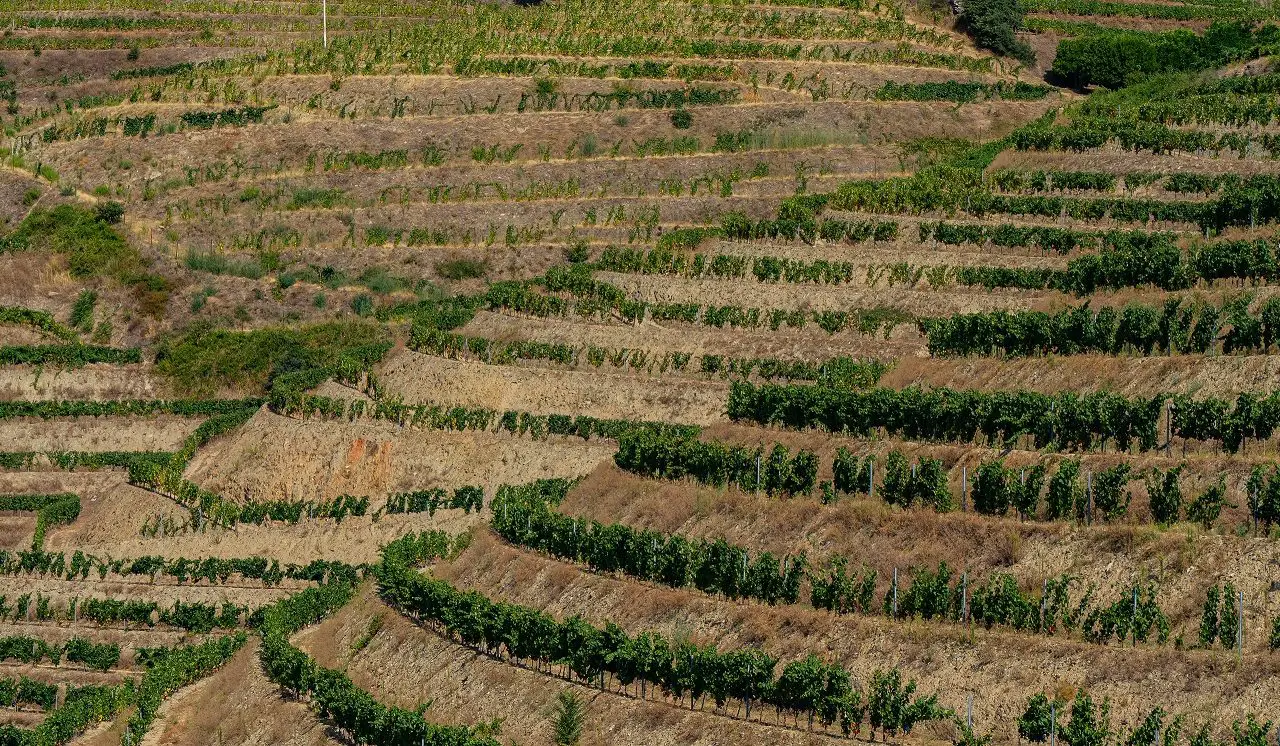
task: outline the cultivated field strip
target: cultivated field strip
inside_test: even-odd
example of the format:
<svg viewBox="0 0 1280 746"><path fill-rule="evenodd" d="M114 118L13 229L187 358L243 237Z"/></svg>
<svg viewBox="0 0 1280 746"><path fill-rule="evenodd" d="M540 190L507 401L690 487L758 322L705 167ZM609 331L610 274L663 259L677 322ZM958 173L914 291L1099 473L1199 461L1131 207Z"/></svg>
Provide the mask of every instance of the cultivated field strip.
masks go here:
<svg viewBox="0 0 1280 746"><path fill-rule="evenodd" d="M243 744L826 743L851 738L924 744L1100 743L1261 746L1274 735L1255 720L1277 698L1280 393L1273 384L1280 339L1277 95L1271 10L1235 0L1172 2L1045 0L988 13L1001 33L989 38L981 0L965 0L971 12L884 0L636 3L361 0L0 0L0 466L0 678L33 677L26 700L0 685L0 743ZM1101 713L1099 737L1082 736L1087 713Z"/></svg>

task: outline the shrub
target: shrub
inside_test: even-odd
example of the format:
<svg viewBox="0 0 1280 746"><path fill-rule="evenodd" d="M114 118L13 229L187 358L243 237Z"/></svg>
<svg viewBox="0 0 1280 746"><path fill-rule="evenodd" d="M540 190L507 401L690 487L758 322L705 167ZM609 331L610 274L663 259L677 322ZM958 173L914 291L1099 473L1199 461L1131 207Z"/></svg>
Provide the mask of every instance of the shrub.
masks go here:
<svg viewBox="0 0 1280 746"><path fill-rule="evenodd" d="M1016 0L966 0L964 12L961 20L966 30L978 46L992 51L1000 55L1013 57L1027 64L1034 63L1034 55L1029 45L1017 39L1014 32L1021 25L1023 14Z"/></svg>
<svg viewBox="0 0 1280 746"><path fill-rule="evenodd" d="M32 248L49 250L66 255L72 276L80 279L96 276L113 276L125 283L137 281L142 265L141 257L120 235L112 226L111 219L118 220L124 209L114 202L106 202L93 212L67 203L49 210L37 209L26 218L17 232L17 236L28 240Z"/></svg>
<svg viewBox="0 0 1280 746"><path fill-rule="evenodd" d="M95 216L97 220L110 225L114 225L119 224L123 217L124 213L124 206L119 202L112 200L98 205L95 209Z"/></svg>
<svg viewBox="0 0 1280 746"><path fill-rule="evenodd" d="M682 108L678 108L671 113L670 118L672 125L677 129L688 129L692 126L693 120L692 114L687 110Z"/></svg>
<svg viewBox="0 0 1280 746"><path fill-rule="evenodd" d="M485 273L487 268L485 262L477 260L464 258L453 258L436 264L435 271L443 278L455 281L482 277Z"/></svg>
<svg viewBox="0 0 1280 746"><path fill-rule="evenodd" d="M98 296L94 290L85 289L78 295L73 305L70 317L70 325L75 328L85 333L92 331L94 311Z"/></svg>
<svg viewBox="0 0 1280 746"><path fill-rule="evenodd" d="M1280 35L1280 30L1272 24L1252 31L1246 23L1215 22L1202 36L1184 29L1158 33L1130 32L1111 32L1063 40L1059 45L1051 72L1069 85L1079 88L1089 85L1098 85L1116 89L1160 73L1192 72L1218 66L1234 60L1256 57Z"/></svg>
<svg viewBox="0 0 1280 746"><path fill-rule="evenodd" d="M352 310L359 316L368 316L372 314L374 309L373 301L370 295L366 293L362 293L354 298L351 303Z"/></svg>

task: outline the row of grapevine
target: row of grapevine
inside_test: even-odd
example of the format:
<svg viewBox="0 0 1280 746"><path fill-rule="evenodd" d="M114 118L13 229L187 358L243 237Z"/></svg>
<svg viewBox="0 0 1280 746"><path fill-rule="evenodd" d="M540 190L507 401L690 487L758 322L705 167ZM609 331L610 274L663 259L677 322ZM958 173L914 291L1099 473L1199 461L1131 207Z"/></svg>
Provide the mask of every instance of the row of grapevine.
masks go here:
<svg viewBox="0 0 1280 746"><path fill-rule="evenodd" d="M0 306L0 324L12 324L29 326L41 332L63 340L70 341L75 340L77 335L75 330L55 320L51 313L22 307Z"/></svg>
<svg viewBox="0 0 1280 746"><path fill-rule="evenodd" d="M189 417L212 417L222 415L242 416L246 411L250 414L264 403L265 399L257 398L238 399L141 400L94 401L90 400L14 401L0 402L0 419L23 417L46 419L73 417L141 417L159 415L171 415Z"/></svg>
<svg viewBox="0 0 1280 746"><path fill-rule="evenodd" d="M268 587L276 586L285 580L321 583L336 578L354 582L363 576L367 567L328 560L314 560L304 566L291 563L282 564L277 560L263 557L231 558L168 558L158 555L149 555L133 558L114 558L86 553L77 549L69 556L64 552L47 552L35 550L15 552L0 549L0 575L22 575L64 577L68 580L87 579L92 572L102 581L110 576L127 577L146 576L149 583L155 583L158 578L171 579L180 584L205 582L211 585L220 585L233 581L258 580Z"/></svg>
<svg viewBox="0 0 1280 746"><path fill-rule="evenodd" d="M1168 222L1196 224L1206 231L1275 221L1280 214L1275 195L1280 192L1280 179L1267 175L1253 175L1237 184L1226 184L1218 197L1200 201L1177 201L1113 197L1101 198L1008 195L991 193L978 170L936 166L910 176L845 182L831 195L805 195L803 207L810 215L796 215L791 219L801 225L812 221L818 209L858 210L884 214L924 214L939 211L950 213L961 211L974 215L1009 214L1094 221L1107 218L1120 222ZM1114 134L1110 125L1103 131L1088 130L1080 123L1056 129L1024 128L1011 135L1013 144L1021 149L1045 149L1069 146L1061 140L1066 133L1082 135L1068 145L1079 150L1101 146ZM1191 150L1203 149L1205 142L1185 143L1189 130L1169 130L1169 136ZM1174 144L1125 140L1127 147L1167 150ZM797 197L782 206L796 213ZM1228 134L1221 137L1239 139L1240 135ZM1138 136L1125 129L1126 135Z"/></svg>
<svg viewBox="0 0 1280 746"><path fill-rule="evenodd" d="M1035 192L1076 190L1095 191L1112 191L1115 187L1117 178L1114 174L1103 172L1045 170L1023 171L1008 169L1000 169L990 173L990 180L999 189L1006 192L1017 192L1030 191Z"/></svg>
<svg viewBox="0 0 1280 746"><path fill-rule="evenodd" d="M932 240L951 245L970 244L983 245L989 241L996 246L1015 247L1035 247L1047 252L1051 251L1061 254L1068 254L1079 249L1096 249L1100 244L1099 232L1053 227L1025 226L1006 223L994 224L963 224L940 221L923 221L918 225L921 242Z"/></svg>
<svg viewBox="0 0 1280 746"><path fill-rule="evenodd" d="M58 494L36 494L0 495L0 510L35 512L37 517L32 545L35 550L43 549L45 533L49 525L70 524L79 516L81 505L80 497L72 492Z"/></svg>
<svg viewBox="0 0 1280 746"><path fill-rule="evenodd" d="M52 644L38 638L21 635L0 636L0 660L15 660L25 663L39 663L47 659L52 665L59 665L64 659L69 662L81 663L94 670L107 671L119 663L120 647L114 643L96 644L82 637L73 637L64 644Z"/></svg>
<svg viewBox="0 0 1280 746"><path fill-rule="evenodd" d="M1142 122L1166 125L1221 124L1236 127L1251 125L1270 125L1280 114L1280 102L1273 93L1253 94L1217 93L1181 96L1174 100L1149 100L1131 108L1111 113L1109 118L1128 123ZM1081 113L1088 116L1089 107L1085 107Z"/></svg>
<svg viewBox="0 0 1280 746"><path fill-rule="evenodd" d="M1221 7L1216 5L1186 4L1169 5L1147 4L1134 4L1109 0L1032 0L1027 3L1026 10L1031 12L1050 13L1079 16L1125 16L1141 18L1184 21L1220 19L1234 21L1246 21L1251 15L1257 18L1265 17L1265 12L1260 9L1247 9L1239 6Z"/></svg>
<svg viewBox="0 0 1280 746"><path fill-rule="evenodd" d="M31 618L41 621L89 622L100 625L134 624L149 627L159 624L203 634L216 629L232 629L247 623L252 617L249 609L229 602L218 604L176 601L169 607L162 607L155 601L127 600L108 598L74 598L62 607L55 606L50 598L38 594L34 599L28 593L18 598L12 610L0 597L0 618L12 617L16 621Z"/></svg>
<svg viewBox="0 0 1280 746"><path fill-rule="evenodd" d="M60 746L69 742L92 725L110 720L133 701L134 687L131 681L114 685L88 685L68 688L63 705L53 709L35 728L25 729L8 724L0 726L0 743L22 746Z"/></svg>
<svg viewBox="0 0 1280 746"><path fill-rule="evenodd" d="M234 634L214 638L196 645L167 648L144 648L137 651L136 658L146 666L146 672L138 685L133 703L136 708L125 726L122 744L139 743L155 718L162 702L179 689L213 673L227 663L247 642L247 635L241 631Z"/></svg>
<svg viewBox="0 0 1280 746"><path fill-rule="evenodd" d="M866 436L877 430L919 440L971 442L981 435L993 443L1010 443L1023 436L1031 436L1036 448L1087 449L1114 442L1118 449L1153 450L1157 444L1156 426L1162 409L1169 403L1171 433L1190 441L1220 441L1225 451L1238 452L1246 439L1265 440L1271 438L1280 422L1280 393L1263 396L1243 392L1233 401L1210 397L1196 398L1186 395L1129 398L1108 392L1043 394L1025 391L988 391L935 388L840 390L828 386L732 383L727 413L733 419L800 429L814 427Z"/></svg>
<svg viewBox="0 0 1280 746"><path fill-rule="evenodd" d="M704 441L668 433L652 432L638 432L621 437L618 450L614 456L615 463L622 469L645 476L672 479L691 477L705 484L721 487L731 483L746 491L763 491L771 495L799 495L811 492L816 484L819 462L813 452L800 450L793 457L785 446L776 443L766 456L764 447L751 448Z"/></svg>
<svg viewBox="0 0 1280 746"><path fill-rule="evenodd" d="M742 91L736 88L714 88L706 86L695 86L683 89L637 90L619 88L609 92L571 93L560 91L522 93L516 108L517 113L549 111L586 111L599 113L629 107L644 109L659 108L669 108L678 109L687 106L709 106L730 105L738 102Z"/></svg>
<svg viewBox="0 0 1280 746"><path fill-rule="evenodd" d="M574 59L515 57L492 57L478 55L459 60L453 67L453 74L460 77L479 77L500 76L526 78L539 77L649 79L677 79L689 82L696 80L723 81L738 77L740 73L738 66L730 64L692 63L653 59L618 61L591 61Z"/></svg>
<svg viewBox="0 0 1280 746"><path fill-rule="evenodd" d="M1266 746L1272 722L1259 723L1254 714L1248 714L1246 720L1234 720L1230 726L1232 741L1218 741L1213 736L1214 725L1226 725L1205 720L1197 730L1187 726L1188 715L1173 715L1157 705L1130 728L1127 722L1115 727L1112 722L1109 699L1097 704L1084 688L1078 688L1072 696L1056 692L1052 700L1042 692L1032 695L1016 724L1018 736L1032 743L1052 743L1060 740L1070 744L1100 744L1116 742L1135 744L1160 744L1176 746L1186 726L1187 746Z"/></svg>
<svg viewBox="0 0 1280 746"><path fill-rule="evenodd" d="M145 462L163 465L171 459L173 454L169 452L114 452L110 451L78 452L0 452L0 468L16 470L29 470L37 466L50 467L70 471L79 469L96 470L113 468L132 469Z"/></svg>
<svg viewBox="0 0 1280 746"><path fill-rule="evenodd" d="M973 225L925 222L920 225L921 241L932 239L951 244L969 243L982 244L990 237L997 245L1038 245L1047 250L1069 251L1087 245L1100 246L1100 251L1072 259L1065 270L992 266L987 265L954 267L935 265L923 270L932 285L940 285L950 278L963 285L1052 289L1084 296L1099 289L1152 285L1168 290L1189 289L1196 281L1226 278L1273 279L1280 276L1280 263L1266 240L1201 243L1182 251L1171 234L1133 231L1081 232L1060 229ZM594 267L611 271L676 274L739 278L751 273L761 282L840 284L854 282L857 264L819 259L810 262L770 256L682 254L657 249L650 251L608 248ZM910 266L903 263L888 265L890 285L895 284L895 275L908 275ZM874 284L882 269L876 265L867 265L867 284ZM570 347L559 345L566 353Z"/></svg>
<svg viewBox="0 0 1280 746"><path fill-rule="evenodd" d="M1206 130L1186 129L1156 122L1130 121L1107 118L1079 118L1067 125L1026 127L1015 131L1012 136L1014 148L1025 151L1060 151L1081 152L1102 147L1111 142L1116 142L1122 149L1137 152L1147 151L1158 154L1178 151L1192 153L1206 152L1216 155L1232 152L1243 155L1259 149L1271 153L1280 148L1280 140L1275 134L1232 131L1221 133Z"/></svg>
<svg viewBox="0 0 1280 746"><path fill-rule="evenodd" d="M51 710L56 702L58 689L56 685L37 681L23 675L18 678L6 678L0 679L0 706L7 707L14 707L18 705L29 705L38 707L44 710Z"/></svg>
<svg viewBox="0 0 1280 746"><path fill-rule="evenodd" d="M586 415L541 415L511 410L500 413L496 410L458 406L446 408L435 404L407 405L385 397L379 397L373 402L307 395L279 413L306 418L357 420L365 417L393 422L405 427L461 431L469 430L507 432L541 439L551 435L588 439L597 438L617 439L629 433L643 431L668 432L686 436L696 436L700 431L700 427L648 421L594 418Z"/></svg>
<svg viewBox="0 0 1280 746"><path fill-rule="evenodd" d="M24 729L9 725L0 726L0 743L22 746L56 746L68 742L94 724L110 720L119 712L130 706L137 708L128 723L122 743L136 743L154 719L160 702L179 688L207 675L223 665L248 639L242 632L213 639L197 645L168 648L140 648L136 657L147 669L140 683L131 680L115 685L68 686L63 704L55 708L58 687L32 681L24 676L15 688L11 679L0 682L0 701L11 696L12 702L23 701L39 704L48 712L48 716L32 729Z"/></svg>
<svg viewBox="0 0 1280 746"><path fill-rule="evenodd" d="M730 419L795 428L819 427L830 432L847 432L868 437L874 430L915 439L969 442L980 434L993 443L1011 443L1023 436L1031 436L1038 449L1053 444L1064 450L1093 448L1110 441L1123 451L1135 445L1143 451L1156 447L1156 427L1164 398L1132 399L1107 392L1042 394L1028 391L994 392L940 388L927 390L916 387L901 389L840 390L829 387L732 382L727 408Z"/></svg>
<svg viewBox="0 0 1280 746"><path fill-rule="evenodd" d="M1280 298L1271 296L1254 315L1248 309L1249 296L1242 296L1220 305L1169 297L1161 307L1134 301L1120 308L1106 307L1094 310L1088 303L1048 313L1036 311L989 311L918 320L932 355L981 355L1018 356L1137 353L1143 355L1184 353L1222 353L1265 354L1280 341Z"/></svg>
<svg viewBox="0 0 1280 746"><path fill-rule="evenodd" d="M1073 580L1068 574L1045 582L1043 597L1021 591L1014 576L996 572L983 583L971 583L967 573L960 578L943 562L936 571L913 567L910 585L900 589L896 572L879 605L872 600L877 588L877 572L868 568L858 577L847 573L848 561L834 556L823 571L812 571L804 554L780 560L767 551L755 555L722 539L693 538L561 515L554 509L571 485L562 479L515 487L503 484L494 503L493 529L507 541L606 573L617 573L678 588L690 587L729 598L748 598L771 604L797 604L806 581L812 606L840 613L882 614L895 618L977 623L1045 634L1079 631L1084 640L1100 645L1129 638L1145 642L1154 630L1160 643L1167 641L1170 621L1156 603L1154 586L1127 588L1110 606L1094 606L1094 585L1073 603L1068 591Z"/></svg>
<svg viewBox="0 0 1280 746"><path fill-rule="evenodd" d="M751 598L770 603L796 603L807 566L804 555L779 559L766 552L751 558L746 550L719 540L692 539L648 530L637 531L621 524L603 525L595 521L561 515L551 509L570 486L563 479L517 487L502 485L494 501L492 526L499 534L512 543L581 563L601 572L617 572L679 588L693 586L704 592L722 594L729 598Z"/></svg>
<svg viewBox="0 0 1280 746"><path fill-rule="evenodd" d="M425 512L432 516L437 509L462 509L469 514L474 509L478 514L483 508L484 491L482 487L474 486L463 486L455 489L451 495L441 488L395 493L388 497L385 509L386 514L420 513Z"/></svg>
<svg viewBox="0 0 1280 746"><path fill-rule="evenodd" d="M1164 645L1170 633L1170 621L1156 601L1156 586L1135 584L1122 590L1117 600L1108 605L1095 605L1096 587L1091 584L1077 599L1071 599L1070 588L1075 579L1067 574L1045 580L1040 596L1020 589L1017 579L1008 573L994 572L979 584L966 573L958 574L942 561L936 570L911 568L911 583L901 588L896 573L878 606L873 599L876 583L876 571L865 568L860 577L849 572L847 559L834 557L823 574L810 574L811 604L839 613L883 614L896 619L919 619L979 624L987 628L1002 627L1043 635L1079 633L1081 639L1094 645L1131 640L1136 643L1152 639Z"/></svg>
<svg viewBox="0 0 1280 746"><path fill-rule="evenodd" d="M437 329L414 326L408 347L420 352L456 359L469 355L491 364L509 364L519 360L544 360L570 366L580 365L584 362L598 368L607 363L619 368L645 369L660 374L668 370L686 371L694 360L693 353L667 353L658 361L647 350L630 348L605 348L592 345L576 345L530 341L500 342L483 337L462 335ZM841 356L818 362L772 358L745 358L721 355L703 354L696 359L698 373L721 378L748 378L755 376L767 381L778 380L814 381L858 387L874 385L888 368L888 364L874 359L862 360Z"/></svg>
<svg viewBox="0 0 1280 746"><path fill-rule="evenodd" d="M118 133L130 137L172 134L188 129L202 130L220 127L243 127L264 122L265 113L277 107L272 106L245 106L213 111L190 111L182 113L176 120L159 124L155 112L134 116L121 115L109 118L96 116L77 116L59 124L52 124L39 131L39 138L44 144L88 138L101 138ZM117 97L101 103L107 104L120 103Z"/></svg>
<svg viewBox="0 0 1280 746"><path fill-rule="evenodd" d="M420 712L385 706L354 684L345 673L318 665L314 659L290 643L289 637L306 625L318 622L347 603L353 595L354 585L339 580L295 594L264 610L260 630L263 640L259 653L264 672L276 684L308 699L315 710L348 734L353 743L374 744L417 744L421 746L499 746L497 741L470 728L458 726L441 726L427 721ZM416 562L447 554L451 542L442 532L425 532L421 535L410 535L394 542L383 551L390 553L399 552ZM385 584L386 572L379 576Z"/></svg>
<svg viewBox="0 0 1280 746"><path fill-rule="evenodd" d="M599 629L576 617L561 623L543 612L511 604L492 601L479 593L459 591L447 583L420 575L408 566L391 560L398 554L394 549L385 555L379 574L382 599L408 615L442 625L447 635L495 656L504 650L512 659L546 664L561 663L583 680L603 683L608 674L625 687L637 683L657 688L678 702L687 696L691 704L708 694L722 707L730 698L745 703L749 714L753 704L771 704L779 714L809 713L825 726L838 724L847 736L865 722L889 736L910 729L915 723L948 717L951 713L938 705L936 695L916 698L914 681L904 684L898 671L876 672L865 693L856 687L847 670L812 656L791 662L776 676L777 659L754 647L721 652L715 646L673 641L656 632L631 636L613 624Z"/></svg>
<svg viewBox="0 0 1280 746"><path fill-rule="evenodd" d="M0 365L46 365L67 368L74 368L97 363L124 365L143 362L140 348L116 348L93 345L70 344L68 345L12 345L0 346Z"/></svg>
<svg viewBox="0 0 1280 746"><path fill-rule="evenodd" d="M503 310L544 317L574 314L584 317L608 317L614 313L626 322L639 322L646 319L701 324L718 328L768 328L775 331L784 327L803 328L811 321L830 334L849 328L868 335L906 322L910 317L898 309L886 307L863 309L821 311L748 308L734 305L718 306L693 303L650 303L630 299L616 286L593 279L589 267L574 264L571 268L553 267L536 282L503 281L492 283L483 301L489 310ZM569 293L573 300L539 291L538 286L552 293Z"/></svg>
<svg viewBox="0 0 1280 746"><path fill-rule="evenodd" d="M992 84L952 80L941 82L907 83L887 82L875 92L874 99L881 100L927 101L947 101L959 103L968 103L980 100L1037 101L1046 97L1054 89L1049 86L1030 84L1021 81L1011 84L1002 80Z"/></svg>

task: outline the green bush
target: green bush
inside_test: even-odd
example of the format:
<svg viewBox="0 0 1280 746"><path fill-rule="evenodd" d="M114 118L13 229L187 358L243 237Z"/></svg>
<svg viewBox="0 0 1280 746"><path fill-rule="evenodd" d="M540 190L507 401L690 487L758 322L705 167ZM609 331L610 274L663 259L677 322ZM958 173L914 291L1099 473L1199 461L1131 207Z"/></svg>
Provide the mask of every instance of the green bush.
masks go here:
<svg viewBox="0 0 1280 746"><path fill-rule="evenodd" d="M1271 24L1255 30L1240 22L1215 22L1202 36L1184 29L1158 33L1132 32L1109 32L1063 40L1060 44L1050 73L1075 88L1098 85L1113 89L1130 85L1144 78L1161 73L1191 72L1219 66L1235 60L1255 58L1280 41L1280 29Z"/></svg>
<svg viewBox="0 0 1280 746"><path fill-rule="evenodd" d="M278 328L239 332L211 328L207 325L196 325L180 336L162 341L157 350L156 371L171 380L177 391L183 394L210 395L225 387L263 391L274 377L327 366L344 353L387 342L386 331L379 325L362 321L349 321L298 328Z"/></svg>
<svg viewBox="0 0 1280 746"><path fill-rule="evenodd" d="M112 200L95 206L95 216L97 220L110 225L114 225L119 224L123 217L124 213L124 206L119 202Z"/></svg>
<svg viewBox="0 0 1280 746"><path fill-rule="evenodd" d="M455 258L437 263L435 267L437 274L446 279L455 281L482 277L487 270L485 262L477 260L464 258Z"/></svg>
<svg viewBox="0 0 1280 746"><path fill-rule="evenodd" d="M49 210L38 209L32 212L18 229L18 234L28 239L34 250L51 250L66 256L71 274L78 279L98 276L113 276L125 281L141 272L142 258L112 226L108 219L116 216L113 210L104 210L102 205L96 213L74 205L64 204Z"/></svg>
<svg viewBox="0 0 1280 746"><path fill-rule="evenodd" d="M73 305L70 317L70 325L75 328L85 333L92 331L94 310L99 296L94 290L86 289L78 295Z"/></svg>
<svg viewBox="0 0 1280 746"><path fill-rule="evenodd" d="M1013 57L1027 64L1034 64L1034 54L1029 45L1017 39L1014 32L1022 25L1023 13L1016 0L966 0L961 23L978 46L992 51L1000 55Z"/></svg>
<svg viewBox="0 0 1280 746"><path fill-rule="evenodd" d="M682 108L678 108L671 113L670 120L673 126L677 129L688 129L692 126L693 120L692 114L687 110Z"/></svg>
<svg viewBox="0 0 1280 746"><path fill-rule="evenodd" d="M354 298L351 303L352 310L359 316L363 317L372 315L374 308L372 297L366 293L362 293Z"/></svg>

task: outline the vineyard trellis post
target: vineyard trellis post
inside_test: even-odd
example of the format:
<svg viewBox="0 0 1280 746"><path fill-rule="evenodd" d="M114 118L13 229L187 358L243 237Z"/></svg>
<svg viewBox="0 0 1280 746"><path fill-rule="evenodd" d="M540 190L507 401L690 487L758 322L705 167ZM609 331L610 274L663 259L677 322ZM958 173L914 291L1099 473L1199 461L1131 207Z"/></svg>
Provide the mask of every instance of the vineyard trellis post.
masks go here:
<svg viewBox="0 0 1280 746"><path fill-rule="evenodd" d="M968 696L966 719L967 730L972 731L973 725L973 694L971 691Z"/></svg>
<svg viewBox="0 0 1280 746"><path fill-rule="evenodd" d="M1056 700L1051 702L1050 723L1050 738L1049 742L1050 746L1057 746L1056 731Z"/></svg>
<svg viewBox="0 0 1280 746"><path fill-rule="evenodd" d="M327 51L328 45L327 22L327 0L322 0L322 26L323 46Z"/></svg>
<svg viewBox="0 0 1280 746"><path fill-rule="evenodd" d="M1085 517L1086 525L1091 525L1091 521L1092 517L1094 500L1093 487L1093 476L1091 471L1087 473L1087 503Z"/></svg>
<svg viewBox="0 0 1280 746"><path fill-rule="evenodd" d="M898 569L895 565L893 572L892 591L892 614L895 619L897 617L898 607Z"/></svg>
<svg viewBox="0 0 1280 746"><path fill-rule="evenodd" d="M868 466L868 494L869 498L874 498L874 459L873 457L869 459Z"/></svg>
<svg viewBox="0 0 1280 746"><path fill-rule="evenodd" d="M967 569L962 575L962 594L961 617L962 623L967 623L968 619L967 586Z"/></svg>
<svg viewBox="0 0 1280 746"><path fill-rule="evenodd" d="M1172 402L1169 402L1166 407L1166 457L1170 457L1171 453L1172 439L1172 428L1173 406Z"/></svg>
<svg viewBox="0 0 1280 746"><path fill-rule="evenodd" d="M1025 495L1026 485L1026 471L1024 467L1021 471L1020 478L1021 492ZM1025 519L1026 517L1023 513L1022 508L1019 506L1018 511L1020 519ZM1043 596L1042 598L1042 607L1043 605Z"/></svg>
<svg viewBox="0 0 1280 746"><path fill-rule="evenodd" d="M756 478L755 482L757 497L761 490L761 454L757 452L756 461Z"/></svg>
<svg viewBox="0 0 1280 746"><path fill-rule="evenodd" d="M962 512L967 512L967 466L962 466L962 480L961 503L961 508Z"/></svg>
<svg viewBox="0 0 1280 746"><path fill-rule="evenodd" d="M1257 510L1252 507L1258 505L1258 490L1257 485L1253 485L1251 493L1251 498L1248 505L1251 507L1251 513L1253 533L1257 535L1258 523Z"/></svg>
<svg viewBox="0 0 1280 746"><path fill-rule="evenodd" d="M1236 637L1237 647L1237 655L1238 659L1242 659L1243 651L1244 623L1243 594L1243 590L1237 590L1237 633Z"/></svg>
<svg viewBox="0 0 1280 746"><path fill-rule="evenodd" d="M1132 615L1131 619L1133 638L1133 646L1136 647L1138 640L1138 624L1137 617L1138 591L1136 579L1132 592Z"/></svg>

